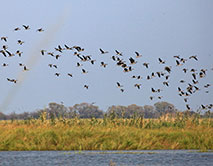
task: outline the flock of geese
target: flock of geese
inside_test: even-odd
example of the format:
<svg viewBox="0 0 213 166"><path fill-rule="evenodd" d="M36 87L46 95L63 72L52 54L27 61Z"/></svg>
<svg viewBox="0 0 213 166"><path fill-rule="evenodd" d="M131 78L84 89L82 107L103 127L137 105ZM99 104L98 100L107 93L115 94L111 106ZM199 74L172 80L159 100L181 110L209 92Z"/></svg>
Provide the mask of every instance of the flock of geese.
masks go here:
<svg viewBox="0 0 213 166"><path fill-rule="evenodd" d="M211 72L213 69L198 69L192 68L190 69L186 68L188 61L199 61L198 55L193 55L186 58L181 57L180 55L175 55L177 56L173 56L176 66L176 67L180 67L184 75L190 73L191 80L192 81L188 82L182 79L177 81L181 84L177 88L178 95L182 97L185 104L187 110L191 110L188 100L191 96L202 89L204 89L205 93L209 93L208 88L213 85L211 83L207 83L201 87L199 84L199 80L207 76L207 72ZM67 44L59 45L55 47L53 52L47 50L41 49L40 52L40 56L50 56L56 60L57 60L62 56L64 51L70 51L77 59L76 63L76 67L79 67L83 74L87 74L89 71L84 67L83 63L89 63L92 65L96 65L98 62L90 55L85 55L85 49L79 46L70 46ZM114 64L120 68L122 72L127 73L132 72L136 68L136 64L145 70L150 68L150 63L146 62L140 63L139 59L143 59L143 55L137 51L134 52L131 57L126 57L123 53L118 50L116 50L112 53L99 47L99 54L102 55L106 54L111 60ZM152 72L144 77L145 76L139 75L131 75L131 79L135 79L139 82L134 84L134 88L141 89L142 84L140 80L150 80L156 78L163 80L162 83L165 87L169 87L170 85L169 81L171 72L175 72L173 66L169 66L163 58L158 58L158 63L163 66L163 71ZM0 54L5 58L9 58L17 56L22 57L24 52L18 49L14 52L12 52L7 44L8 40L9 40L7 36L1 36L1 41L2 45L0 49ZM149 96L150 100L157 98L160 100L164 97L160 95L162 88L157 88L151 87L150 90L151 96ZM27 31L31 29L29 25L22 25L21 27L17 27L12 30L17 33L17 31ZM123 94L125 91L125 87L121 82L117 81L115 85ZM200 103L200 108L206 110L210 110L213 108L213 104L209 104L205 105ZM23 72L26 72L30 70L27 65L20 63L18 65L23 68ZM15 84L20 81L15 78L6 78L7 81ZM109 63L102 61L98 64L100 67L107 68ZM16 44L21 46L25 44L25 41L18 39ZM44 33L44 28L41 28L34 30L37 33ZM48 67L57 69L58 68L57 64L48 64ZM1 67L9 67L9 63L3 62ZM56 72L53 74L57 77L59 77L61 73L60 72ZM67 77L73 77L73 73L67 73ZM85 84L83 88L89 89L89 85ZM184 88L181 86L184 85Z"/></svg>

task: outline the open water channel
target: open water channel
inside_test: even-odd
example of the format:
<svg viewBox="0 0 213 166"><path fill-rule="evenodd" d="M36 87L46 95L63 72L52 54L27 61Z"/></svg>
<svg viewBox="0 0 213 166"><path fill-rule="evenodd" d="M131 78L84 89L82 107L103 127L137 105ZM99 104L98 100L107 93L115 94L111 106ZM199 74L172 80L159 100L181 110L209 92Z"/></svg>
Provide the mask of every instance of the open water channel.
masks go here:
<svg viewBox="0 0 213 166"><path fill-rule="evenodd" d="M190 150L154 150L150 151L4 151L0 152L0 166L37 166L35 165L42 166L95 166L147 166L183 166L187 165L194 166L213 166L213 152L202 152Z"/></svg>

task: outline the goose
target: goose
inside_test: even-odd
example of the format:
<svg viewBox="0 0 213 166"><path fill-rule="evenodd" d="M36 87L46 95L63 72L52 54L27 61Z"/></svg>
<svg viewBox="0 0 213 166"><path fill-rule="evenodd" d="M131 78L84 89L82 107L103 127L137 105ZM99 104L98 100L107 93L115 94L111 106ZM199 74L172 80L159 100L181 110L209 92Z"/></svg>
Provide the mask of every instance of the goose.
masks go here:
<svg viewBox="0 0 213 166"><path fill-rule="evenodd" d="M123 87L118 81L117 84L118 89L119 88Z"/></svg>
<svg viewBox="0 0 213 166"><path fill-rule="evenodd" d="M149 63L143 63L143 67L144 65L147 69L149 67Z"/></svg>
<svg viewBox="0 0 213 166"><path fill-rule="evenodd" d="M102 61L100 66L103 66L104 68L108 65L107 64L103 62Z"/></svg>
<svg viewBox="0 0 213 166"><path fill-rule="evenodd" d="M7 57L7 56L4 50L0 50L0 54L1 52L3 56L6 57Z"/></svg>
<svg viewBox="0 0 213 166"><path fill-rule="evenodd" d="M131 64L136 64L138 62L136 61L131 57L130 56L129 60Z"/></svg>
<svg viewBox="0 0 213 166"><path fill-rule="evenodd" d="M9 37L4 36L0 38L2 39L1 40L5 41L6 42L7 42L7 38Z"/></svg>
<svg viewBox="0 0 213 166"><path fill-rule="evenodd" d="M142 84L135 84L134 86L138 88L139 90L141 85Z"/></svg>
<svg viewBox="0 0 213 166"><path fill-rule="evenodd" d="M167 66L164 68L169 74L171 71L171 67Z"/></svg>
<svg viewBox="0 0 213 166"><path fill-rule="evenodd" d="M139 58L143 56L140 54L136 51L135 50L136 58Z"/></svg>
<svg viewBox="0 0 213 166"><path fill-rule="evenodd" d="M39 32L41 32L45 31L41 28L40 28L35 31Z"/></svg>
<svg viewBox="0 0 213 166"><path fill-rule="evenodd" d="M22 30L18 27L17 27L13 30L16 31Z"/></svg>
<svg viewBox="0 0 213 166"><path fill-rule="evenodd" d="M29 25L21 25L23 26L25 30L29 30L30 29Z"/></svg>
<svg viewBox="0 0 213 166"><path fill-rule="evenodd" d="M109 52L108 51L104 51L104 50L100 48L99 51L100 49L101 54L105 54Z"/></svg>
<svg viewBox="0 0 213 166"><path fill-rule="evenodd" d="M90 87L88 85L84 85L84 88L88 89Z"/></svg>
<svg viewBox="0 0 213 166"><path fill-rule="evenodd" d="M117 50L115 50L116 54L117 55L123 56L122 55L122 53Z"/></svg>
<svg viewBox="0 0 213 166"><path fill-rule="evenodd" d="M165 60L164 62L161 58L158 58L160 64L165 64Z"/></svg>
<svg viewBox="0 0 213 166"><path fill-rule="evenodd" d="M189 59L193 59L192 58L197 61L198 61L197 56L197 55L193 56L190 56Z"/></svg>
<svg viewBox="0 0 213 166"><path fill-rule="evenodd" d="M42 50L40 51L42 55L44 55L46 51L47 50Z"/></svg>
<svg viewBox="0 0 213 166"><path fill-rule="evenodd" d="M82 69L82 73L85 74L89 72L84 69Z"/></svg>
<svg viewBox="0 0 213 166"><path fill-rule="evenodd" d="M18 40L17 43L21 45L25 42L21 40Z"/></svg>

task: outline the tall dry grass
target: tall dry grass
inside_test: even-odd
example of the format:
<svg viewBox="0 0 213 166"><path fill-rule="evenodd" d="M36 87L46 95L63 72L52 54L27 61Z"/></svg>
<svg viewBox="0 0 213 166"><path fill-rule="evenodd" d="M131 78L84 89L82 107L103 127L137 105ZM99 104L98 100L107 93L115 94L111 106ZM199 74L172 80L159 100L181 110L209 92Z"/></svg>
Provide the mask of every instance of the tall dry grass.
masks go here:
<svg viewBox="0 0 213 166"><path fill-rule="evenodd" d="M165 116L158 119L143 119L143 117L134 117L130 119L120 119L113 117L106 117L103 119L77 119L79 118L69 119L55 118L47 120L45 113L38 119L21 120L1 121L0 124L0 150L77 150L141 150L164 149L193 149L208 150L213 149L213 119L207 118L202 120L198 115L191 117L180 114L178 116L174 117Z"/></svg>

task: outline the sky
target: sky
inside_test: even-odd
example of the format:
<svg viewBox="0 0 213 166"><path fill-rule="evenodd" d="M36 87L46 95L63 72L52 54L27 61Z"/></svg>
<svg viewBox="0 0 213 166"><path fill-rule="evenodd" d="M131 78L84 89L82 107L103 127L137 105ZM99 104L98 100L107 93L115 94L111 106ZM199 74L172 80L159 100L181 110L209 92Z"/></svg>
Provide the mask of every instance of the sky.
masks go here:
<svg viewBox="0 0 213 166"><path fill-rule="evenodd" d="M125 105L136 104L141 106L146 105L152 105L157 102L164 101L174 104L176 108L182 110L186 109L186 104L178 94L177 87L183 88L192 81L191 73L184 74L182 68L196 68L198 73L202 68L208 70L205 78L200 79L197 85L201 90L189 97L188 103L194 110L202 105L213 103L213 86L208 87L209 93L205 93L206 89L202 87L208 83L212 85L213 79L213 49L212 45L213 41L213 13L212 9L213 1L209 0L204 1L200 0L160 0L162 1L151 0L147 1L143 0L110 0L106 1L94 0L64 0L60 1L52 0L39 0L35 1L21 0L17 1L9 0L6 1L0 0L2 8L0 18L1 22L0 31L0 37L7 36L8 42L0 41L0 47L7 45L9 50L14 53L18 49L24 52L22 57L15 56L6 58L0 54L0 99L1 111L5 113L16 112L16 113L33 111L47 107L50 102L62 103L66 106L70 106L84 102L93 103L105 112L109 106L116 105ZM91 55L92 59L96 60L94 66L89 62L82 62L73 55L73 51L64 50L62 54L53 49L59 45L64 46L64 44L70 46L80 46L86 50L81 55ZM116 55L114 50L118 50L123 53L122 59L129 65L129 58L132 57L138 62L132 66L134 70L130 72L124 73L121 67L117 66L111 57ZM163 71L165 66L171 66L172 69L169 80L169 88L162 84L165 79L155 77L150 80L146 80L146 76L151 74L152 72ZM41 56L39 50L44 49L55 54L61 54L61 57L57 60L49 55ZM176 66L175 57L177 55L188 60L185 65L180 66ZM150 91L151 87L163 90L158 94L154 94ZM24 72L19 63L25 64L30 70ZM124 92L122 93L115 82L120 82L123 86ZM7 82L7 78L11 78L18 79L18 83ZM134 75L141 75L143 78L139 80L131 78ZM140 58L135 58L135 51L139 52L143 56ZM57 69L48 67L49 63L58 65ZM110 52L106 54L100 54L99 48ZM30 25L30 30L24 30L22 25ZM142 65L145 61L151 66L147 69ZM193 55L197 55L198 61L188 58ZM16 41L20 39L24 41L23 45L18 45ZM106 68L100 66L101 61L108 64ZM142 84L139 90L133 85L137 83ZM158 58L165 60L165 64L159 64ZM81 69L83 68L87 70L88 74L82 74ZM76 66L77 61L84 65L79 68ZM35 32L39 28L43 28L45 32ZM185 84L178 83L182 79L186 80ZM14 32L15 27L21 28L20 31ZM73 78L67 76L67 73L73 73ZM84 88L84 84L89 85L88 89ZM154 100L150 100L149 96L154 96ZM60 73L59 77L55 76L56 72ZM5 67L1 66L4 63L9 65ZM161 100L157 96L163 96Z"/></svg>

